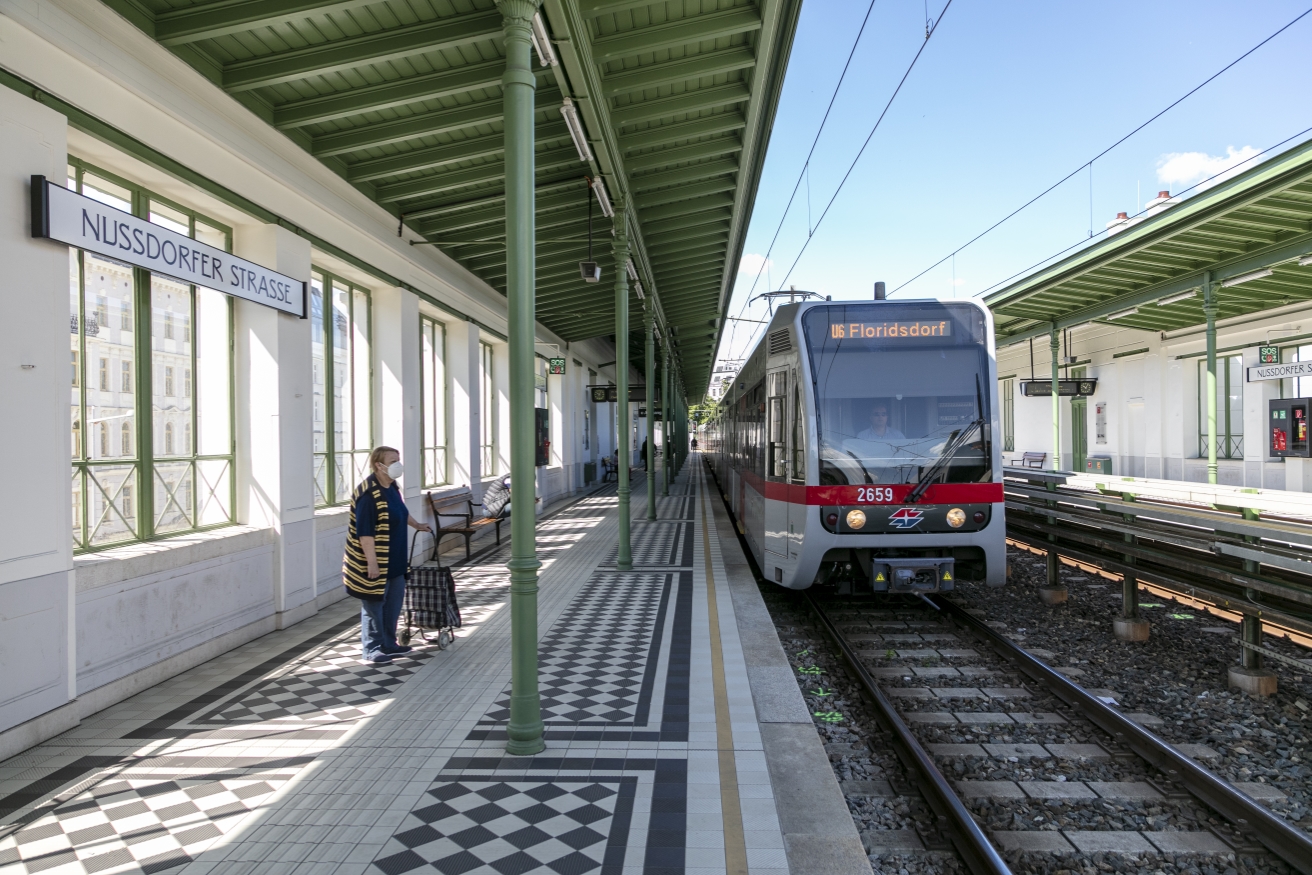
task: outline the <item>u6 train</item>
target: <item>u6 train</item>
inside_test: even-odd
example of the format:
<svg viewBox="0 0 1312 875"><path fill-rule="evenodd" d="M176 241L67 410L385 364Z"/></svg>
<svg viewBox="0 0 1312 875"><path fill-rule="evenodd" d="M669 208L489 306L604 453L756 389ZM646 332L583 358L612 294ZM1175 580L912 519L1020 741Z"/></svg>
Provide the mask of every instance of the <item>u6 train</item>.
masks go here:
<svg viewBox="0 0 1312 875"><path fill-rule="evenodd" d="M974 301L878 300L869 302L804 302L781 305L701 433L709 464L765 579L795 590L830 583L841 593L864 592L923 594L951 590L958 579L982 580L995 587L1005 583L1005 526L998 426L996 363L991 313Z"/></svg>

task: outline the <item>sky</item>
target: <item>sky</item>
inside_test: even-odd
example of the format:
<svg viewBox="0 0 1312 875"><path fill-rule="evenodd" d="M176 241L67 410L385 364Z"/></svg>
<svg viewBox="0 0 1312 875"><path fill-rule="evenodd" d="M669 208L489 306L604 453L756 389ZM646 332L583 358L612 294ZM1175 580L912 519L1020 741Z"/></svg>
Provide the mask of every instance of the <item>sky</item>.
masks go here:
<svg viewBox="0 0 1312 875"><path fill-rule="evenodd" d="M1090 160L1308 9L1310 0L1050 2L1034 0L950 0L877 0L809 164L807 157L870 0L808 0L803 7L728 316L760 320L768 317L767 302L748 300L764 291L792 286L842 300L871 299L874 281L883 280L893 298L980 296L1103 228L1120 210L1134 214L1161 190L1177 192L1295 136L1269 156L1312 137L1312 105L1312 13L1107 154ZM729 321L718 352L718 361L745 357L760 336L761 324ZM917 275L1074 170L1077 175L1009 221L914 281ZM922 43L925 49L840 191L839 185ZM925 45L926 18L935 20L933 35Z"/></svg>

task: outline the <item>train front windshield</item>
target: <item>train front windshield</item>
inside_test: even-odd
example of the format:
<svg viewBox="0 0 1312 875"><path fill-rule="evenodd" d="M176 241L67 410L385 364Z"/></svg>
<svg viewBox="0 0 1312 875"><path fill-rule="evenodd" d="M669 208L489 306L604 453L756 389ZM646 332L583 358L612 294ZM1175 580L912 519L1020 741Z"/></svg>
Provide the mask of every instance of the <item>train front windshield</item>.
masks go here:
<svg viewBox="0 0 1312 875"><path fill-rule="evenodd" d="M843 485L933 482L959 483L992 481L987 331L984 315L972 305L929 302L900 304L860 304L814 307L802 316L815 388L821 485Z"/></svg>

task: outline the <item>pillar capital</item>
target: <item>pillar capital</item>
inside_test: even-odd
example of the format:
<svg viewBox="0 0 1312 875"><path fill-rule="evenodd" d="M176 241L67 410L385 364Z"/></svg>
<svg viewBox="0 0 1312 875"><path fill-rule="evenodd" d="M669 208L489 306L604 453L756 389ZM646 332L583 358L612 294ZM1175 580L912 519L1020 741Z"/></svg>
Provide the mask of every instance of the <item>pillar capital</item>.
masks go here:
<svg viewBox="0 0 1312 875"><path fill-rule="evenodd" d="M541 0L496 0L496 5L503 17L503 21L506 26L517 25L521 24L526 27L530 26L532 18L537 12L541 4Z"/></svg>

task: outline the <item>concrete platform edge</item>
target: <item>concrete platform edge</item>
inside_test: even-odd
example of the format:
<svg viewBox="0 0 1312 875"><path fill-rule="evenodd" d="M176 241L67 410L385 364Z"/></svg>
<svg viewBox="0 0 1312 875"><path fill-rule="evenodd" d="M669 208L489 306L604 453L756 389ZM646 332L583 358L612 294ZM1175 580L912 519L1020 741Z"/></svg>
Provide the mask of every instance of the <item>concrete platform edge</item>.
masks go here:
<svg viewBox="0 0 1312 875"><path fill-rule="evenodd" d="M870 875L872 869L846 803L749 566L742 554L731 522L709 475L703 481L711 508L714 536L720 540L725 575L733 604L766 759L791 875Z"/></svg>

